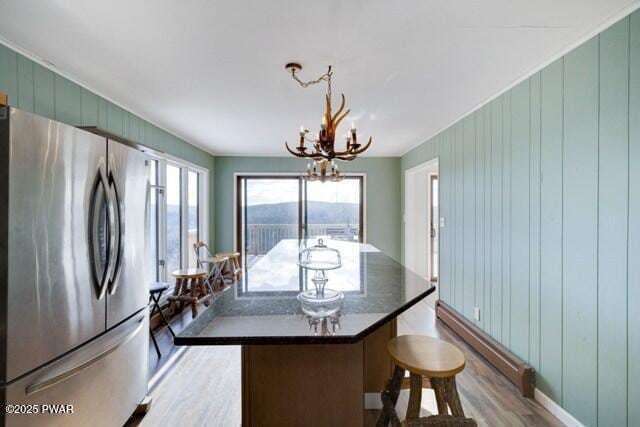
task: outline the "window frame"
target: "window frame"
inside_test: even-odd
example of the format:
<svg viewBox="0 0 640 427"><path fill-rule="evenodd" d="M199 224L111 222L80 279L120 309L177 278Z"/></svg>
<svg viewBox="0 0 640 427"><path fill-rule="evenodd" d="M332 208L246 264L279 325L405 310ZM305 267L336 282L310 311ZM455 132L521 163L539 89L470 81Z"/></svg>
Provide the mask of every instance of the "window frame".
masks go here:
<svg viewBox="0 0 640 427"><path fill-rule="evenodd" d="M198 238L210 246L209 237L209 196L208 192L209 178L209 170L193 163L165 153L147 153L152 159L158 161L158 179L156 191L158 208L157 245L157 259L150 262L157 261L158 276L161 281L167 281L171 272L167 271L166 253L167 221L167 213L166 180L167 164L180 169L181 184L180 207L181 246L180 255L180 268L186 268L189 261L189 251L194 250L188 246L188 174L190 170L198 174Z"/></svg>
<svg viewBox="0 0 640 427"><path fill-rule="evenodd" d="M164 220L162 213L162 207L164 204L164 187L159 183L164 182L161 176L166 171L161 166L160 160L156 156L150 155L151 162L155 163L155 183L150 184L150 192L154 192L156 209L152 212L150 208L149 216L155 215L155 253L153 254L154 258L149 263L157 262L154 269L155 273L151 281L162 281L163 277L160 271L160 266L158 262L161 258L164 246L164 240L161 232L159 231L163 229L162 221ZM152 238L147 235L147 245ZM149 200L149 205L151 205L151 196ZM150 255L150 250L146 252Z"/></svg>

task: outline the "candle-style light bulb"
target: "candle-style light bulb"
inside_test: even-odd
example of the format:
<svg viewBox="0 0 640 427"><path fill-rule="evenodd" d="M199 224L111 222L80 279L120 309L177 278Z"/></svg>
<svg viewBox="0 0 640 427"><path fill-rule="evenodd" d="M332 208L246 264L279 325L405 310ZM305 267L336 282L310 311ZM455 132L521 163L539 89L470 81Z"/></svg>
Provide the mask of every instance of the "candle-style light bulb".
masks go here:
<svg viewBox="0 0 640 427"><path fill-rule="evenodd" d="M303 125L300 126L299 139L299 145L298 147L299 151L303 151L304 150L305 134L306 132Z"/></svg>
<svg viewBox="0 0 640 427"><path fill-rule="evenodd" d="M351 124L351 136L350 141L348 147L349 150L353 150L358 148L357 141L357 137L355 124L353 121Z"/></svg>

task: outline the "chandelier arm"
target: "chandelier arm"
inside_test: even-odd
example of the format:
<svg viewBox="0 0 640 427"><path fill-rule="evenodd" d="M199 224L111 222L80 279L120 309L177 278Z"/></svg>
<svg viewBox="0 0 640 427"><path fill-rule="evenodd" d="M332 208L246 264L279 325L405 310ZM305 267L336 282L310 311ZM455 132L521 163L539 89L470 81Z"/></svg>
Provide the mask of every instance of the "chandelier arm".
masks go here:
<svg viewBox="0 0 640 427"><path fill-rule="evenodd" d="M285 146L289 153L297 157L303 158L307 158L312 157L312 154L314 153L310 154L302 153L294 151L289 147L287 142L285 142Z"/></svg>
<svg viewBox="0 0 640 427"><path fill-rule="evenodd" d="M369 137L367 144L357 150L351 151L352 154L357 155L362 153L368 149L372 142L372 137Z"/></svg>
<svg viewBox="0 0 640 427"><path fill-rule="evenodd" d="M330 156L330 154L325 150L321 147L317 147L316 150L317 150L316 153L317 153L325 159L329 158Z"/></svg>
<svg viewBox="0 0 640 427"><path fill-rule="evenodd" d="M349 114L351 110L349 108L348 110L344 112L341 116L337 118L333 125L336 130L338 126L341 121Z"/></svg>
<svg viewBox="0 0 640 427"><path fill-rule="evenodd" d="M336 152L334 153L336 157L340 156L345 157L355 157L355 155L351 152L353 151L346 150L344 151Z"/></svg>
<svg viewBox="0 0 640 427"><path fill-rule="evenodd" d="M325 115L327 122L327 126L331 127L331 123L332 118L331 113L331 102L330 95L328 94L324 96L326 101L325 110Z"/></svg>
<svg viewBox="0 0 640 427"><path fill-rule="evenodd" d="M331 119L332 122L335 122L337 117L338 117L343 110L345 106L345 98L344 94L341 94L341 104L338 110L333 116ZM337 127L337 125L334 126Z"/></svg>
<svg viewBox="0 0 640 427"><path fill-rule="evenodd" d="M351 161L357 158L355 157L357 156L350 156L342 155L345 153L336 153L336 159L344 161Z"/></svg>
<svg viewBox="0 0 640 427"><path fill-rule="evenodd" d="M309 158L313 158L315 160L324 160L329 156L327 152L321 148L320 144L316 142L315 142L313 146L313 147L315 151L311 153L305 153L305 157Z"/></svg>

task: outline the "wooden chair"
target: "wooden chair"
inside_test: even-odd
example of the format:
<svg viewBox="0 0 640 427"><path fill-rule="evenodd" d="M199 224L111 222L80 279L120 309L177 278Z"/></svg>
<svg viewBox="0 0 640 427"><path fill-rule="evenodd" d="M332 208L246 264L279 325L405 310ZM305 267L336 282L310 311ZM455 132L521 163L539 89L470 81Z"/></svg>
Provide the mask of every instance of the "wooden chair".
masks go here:
<svg viewBox="0 0 640 427"><path fill-rule="evenodd" d="M410 372L410 393L405 425L429 425L426 419L419 419L423 382L423 377L427 377L435 393L439 415L447 415L450 408L452 417L431 418L430 422L440 422L432 425L469 425L464 413L458 394L454 376L463 370L465 365L464 354L454 345L432 337L413 335L397 336L389 341L387 348L389 354L395 366L393 375L386 388L381 394L383 409L377 421L377 426L386 426L390 423L394 426L401 425L395 408L406 370ZM460 424L445 424L454 421Z"/></svg>
<svg viewBox="0 0 640 427"><path fill-rule="evenodd" d="M226 281L233 283L238 280L241 274L242 270L240 264L240 252L229 252L227 253L216 253L216 256L219 257L228 258L228 260L223 267L222 273Z"/></svg>
<svg viewBox="0 0 640 427"><path fill-rule="evenodd" d="M205 279L208 273L205 270L197 268L190 268L172 271L172 275L176 278L176 283L173 294L167 298L171 305L175 304L179 304L179 311L181 311L184 303L191 305L192 315L194 319L197 315L198 311L197 307L199 303L203 302L205 306L209 306L213 294L205 283Z"/></svg>

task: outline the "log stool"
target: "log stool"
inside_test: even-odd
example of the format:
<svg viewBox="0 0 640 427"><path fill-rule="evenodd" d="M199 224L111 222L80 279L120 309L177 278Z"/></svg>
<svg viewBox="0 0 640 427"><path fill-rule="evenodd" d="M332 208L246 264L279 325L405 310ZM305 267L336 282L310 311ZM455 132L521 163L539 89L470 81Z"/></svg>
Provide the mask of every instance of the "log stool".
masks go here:
<svg viewBox="0 0 640 427"><path fill-rule="evenodd" d="M198 312L197 305L203 301L206 307L210 304L210 300L213 296L206 285L205 280L207 273L204 269L190 268L172 271L172 275L176 278L176 282L173 294L167 298L171 305L178 303L181 312L184 303L191 305L192 317L195 318Z"/></svg>
<svg viewBox="0 0 640 427"><path fill-rule="evenodd" d="M227 281L232 283L238 280L242 270L240 266L240 252L231 252L227 253L217 253L215 257L224 257L229 258L223 267L222 272L223 275Z"/></svg>
<svg viewBox="0 0 640 427"><path fill-rule="evenodd" d="M416 419L402 421L401 427L477 427L478 425L474 419L462 417L457 417L450 415L431 415L433 416L423 417Z"/></svg>
<svg viewBox="0 0 640 427"><path fill-rule="evenodd" d="M432 337L413 335L397 336L389 341L387 348L389 354L395 366L393 375L386 388L381 394L383 409L377 421L377 426L401 425L395 408L406 369L410 374L410 395L406 418L407 423L417 420L419 416L423 383L423 377L428 378L435 393L439 415L446 415L449 408L454 417L465 420L455 381L455 375L463 370L465 365L465 359L463 353L454 345Z"/></svg>

